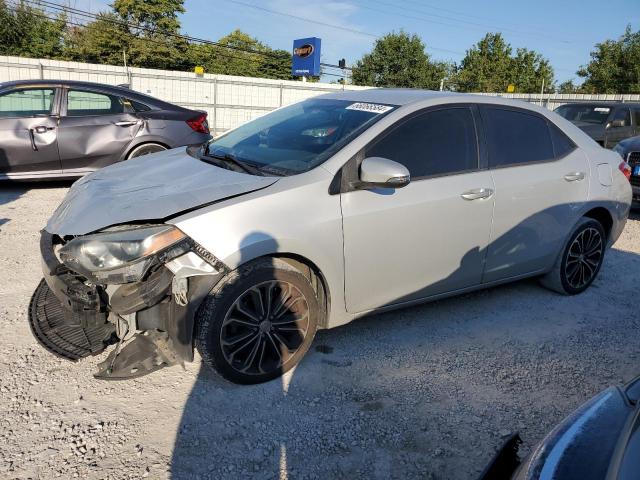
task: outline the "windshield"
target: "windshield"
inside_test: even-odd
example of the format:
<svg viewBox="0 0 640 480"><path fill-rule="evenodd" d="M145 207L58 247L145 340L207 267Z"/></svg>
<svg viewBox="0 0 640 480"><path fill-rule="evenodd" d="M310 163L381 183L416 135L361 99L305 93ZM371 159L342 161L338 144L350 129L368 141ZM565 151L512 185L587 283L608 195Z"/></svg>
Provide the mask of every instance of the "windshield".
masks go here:
<svg viewBox="0 0 640 480"><path fill-rule="evenodd" d="M350 141L394 108L394 106L341 100L317 99L310 99L274 111L247 123L210 142L203 150L204 156L232 159L259 168L262 172L289 175L305 172L324 162Z"/></svg>
<svg viewBox="0 0 640 480"><path fill-rule="evenodd" d="M566 119L573 122L582 122L601 125L604 124L609 116L611 109L610 107L589 105L562 105L554 111Z"/></svg>

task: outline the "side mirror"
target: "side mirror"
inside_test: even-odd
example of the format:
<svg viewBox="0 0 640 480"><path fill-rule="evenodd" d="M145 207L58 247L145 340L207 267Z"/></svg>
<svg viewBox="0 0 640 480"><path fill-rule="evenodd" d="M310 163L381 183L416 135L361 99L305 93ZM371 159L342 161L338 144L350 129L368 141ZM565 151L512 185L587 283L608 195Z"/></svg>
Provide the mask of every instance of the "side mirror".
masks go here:
<svg viewBox="0 0 640 480"><path fill-rule="evenodd" d="M359 181L351 185L358 189L377 188L402 188L410 183L410 173L404 165L386 158L378 157L370 157L364 159L360 166Z"/></svg>
<svg viewBox="0 0 640 480"><path fill-rule="evenodd" d="M617 128L624 127L625 125L625 121L621 119L617 119L619 120L613 120L608 124L608 128Z"/></svg>

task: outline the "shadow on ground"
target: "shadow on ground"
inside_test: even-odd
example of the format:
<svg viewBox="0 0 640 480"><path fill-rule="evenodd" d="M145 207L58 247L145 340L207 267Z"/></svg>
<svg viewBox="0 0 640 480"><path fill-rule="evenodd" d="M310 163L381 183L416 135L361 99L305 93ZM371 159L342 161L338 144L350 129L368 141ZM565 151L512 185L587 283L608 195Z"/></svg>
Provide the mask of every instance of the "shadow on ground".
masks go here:
<svg viewBox="0 0 640 480"><path fill-rule="evenodd" d="M337 329L319 332L308 354L298 367L281 378L262 385L241 386L228 383L203 365L184 408L173 452L171 474L173 479L212 478L292 479L297 478L473 478L482 470L505 435L519 429L528 448L573 409L608 385L632 378L638 371L637 350L640 322L631 299L634 273L640 270L640 255L611 249L598 279L586 293L568 298L542 289L533 279L415 307L369 317Z"/></svg>
<svg viewBox="0 0 640 480"><path fill-rule="evenodd" d="M9 205L23 196L27 191L37 189L64 188L70 187L73 182L69 181L34 182L26 182L4 181L0 183L0 207L3 205ZM0 215L0 227L1 227L11 221L11 217L5 217ZM14 215L19 215L20 211L10 206L7 208L16 214Z"/></svg>

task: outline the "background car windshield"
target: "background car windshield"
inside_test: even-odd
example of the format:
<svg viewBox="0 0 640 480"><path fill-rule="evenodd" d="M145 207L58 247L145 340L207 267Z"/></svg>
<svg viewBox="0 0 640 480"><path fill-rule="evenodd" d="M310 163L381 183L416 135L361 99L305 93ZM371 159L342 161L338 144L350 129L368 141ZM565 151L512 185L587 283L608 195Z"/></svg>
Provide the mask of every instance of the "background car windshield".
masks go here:
<svg viewBox="0 0 640 480"><path fill-rule="evenodd" d="M268 171L269 167L284 174L294 174L307 171L322 163L351 140L394 108L394 106L340 100L310 99L275 111L239 127L217 139L210 142L208 150L209 155L222 156L231 155L240 161L245 161Z"/></svg>
<svg viewBox="0 0 640 480"><path fill-rule="evenodd" d="M582 122L596 124L604 124L609 116L611 109L610 107L599 106L575 105L562 105L554 111L569 121L578 122Z"/></svg>

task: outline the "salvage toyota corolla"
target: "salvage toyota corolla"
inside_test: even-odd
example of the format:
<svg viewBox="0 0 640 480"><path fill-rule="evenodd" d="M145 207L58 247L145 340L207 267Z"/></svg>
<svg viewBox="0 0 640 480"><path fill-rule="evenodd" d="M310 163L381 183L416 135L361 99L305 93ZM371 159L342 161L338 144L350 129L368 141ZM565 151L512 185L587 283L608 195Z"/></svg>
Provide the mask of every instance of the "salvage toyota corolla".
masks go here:
<svg viewBox="0 0 640 480"><path fill-rule="evenodd" d="M282 108L243 125L201 147L170 150L104 168L76 182L41 233L44 278L32 297L29 319L34 335L50 351L73 361L115 345L95 376L104 379L129 378L194 359L194 344L205 362L231 382L256 383L272 379L295 366L308 350L317 329L339 326L366 314L432 300L527 277L540 277L542 284L567 296L583 292L596 278L608 247L618 238L626 222L630 204L629 166L615 153L603 149L579 129L552 112L527 104L499 98L409 90L375 89L324 95Z"/></svg>

